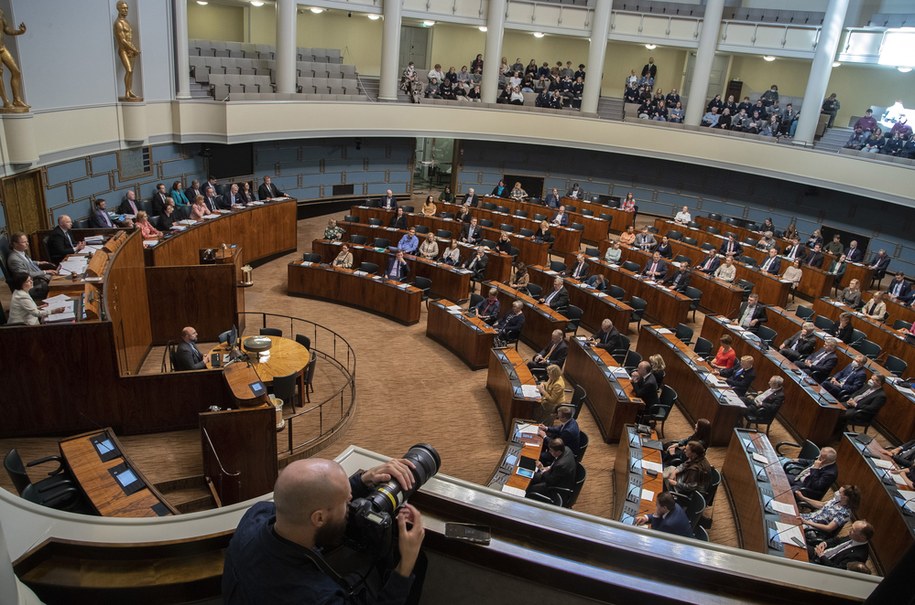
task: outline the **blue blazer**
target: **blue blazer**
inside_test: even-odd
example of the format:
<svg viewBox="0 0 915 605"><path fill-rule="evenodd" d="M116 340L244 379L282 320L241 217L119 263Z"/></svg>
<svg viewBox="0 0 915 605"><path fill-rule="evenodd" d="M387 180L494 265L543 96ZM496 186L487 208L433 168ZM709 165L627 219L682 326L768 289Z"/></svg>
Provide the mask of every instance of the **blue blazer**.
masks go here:
<svg viewBox="0 0 915 605"><path fill-rule="evenodd" d="M568 212L567 212L562 215L559 225L563 226L567 226L569 217ZM554 223L559 216L558 212L551 220L551 224Z"/></svg>
<svg viewBox="0 0 915 605"><path fill-rule="evenodd" d="M651 525L652 529L658 530L667 533L688 537L693 537L693 531L689 520L684 510L680 505L675 503L674 510L670 511L666 517L662 517L650 516Z"/></svg>
<svg viewBox="0 0 915 605"><path fill-rule="evenodd" d="M773 263L768 267L767 272L774 275L779 275L780 271L781 261L780 257L776 256L775 255ZM767 258L758 264L761 270L765 264L770 259Z"/></svg>
<svg viewBox="0 0 915 605"><path fill-rule="evenodd" d="M409 265L404 260L402 267L401 267L399 276L395 277L393 275L395 268L395 263L397 263L397 258L393 257L389 263L385 276L391 279L396 279L399 281L406 281L410 273Z"/></svg>
<svg viewBox="0 0 915 605"><path fill-rule="evenodd" d="M852 364L850 363L832 377L838 381L848 378L842 387L842 392L848 394L852 393L860 389L865 383L867 376L865 369L862 367L853 368Z"/></svg>
<svg viewBox="0 0 915 605"><path fill-rule="evenodd" d="M580 447L580 428L576 419L572 418L569 421L557 427L548 427L545 432L549 438L561 438L566 446L570 448L575 455L578 455Z"/></svg>

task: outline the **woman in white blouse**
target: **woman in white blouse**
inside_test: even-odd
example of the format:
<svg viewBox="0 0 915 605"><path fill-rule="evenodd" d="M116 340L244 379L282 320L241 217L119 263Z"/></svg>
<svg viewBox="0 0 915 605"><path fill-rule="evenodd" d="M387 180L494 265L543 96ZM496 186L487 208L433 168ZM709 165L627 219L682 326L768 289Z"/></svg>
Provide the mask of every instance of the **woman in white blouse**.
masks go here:
<svg viewBox="0 0 915 605"><path fill-rule="evenodd" d="M423 242L420 246L419 251L421 257L432 260L438 256L439 251L439 247L433 233L429 232Z"/></svg>
<svg viewBox="0 0 915 605"><path fill-rule="evenodd" d="M26 274L18 274L13 277L12 282L13 293L11 299L9 316L7 320L8 324L38 325L50 312L39 308L29 294L33 286L32 277ZM62 307L53 311L61 311Z"/></svg>
<svg viewBox="0 0 915 605"><path fill-rule="evenodd" d="M886 312L886 305L884 301L884 293L881 291L877 291L874 295L863 307L862 312L869 317L870 317L882 320Z"/></svg>
<svg viewBox="0 0 915 605"><path fill-rule="evenodd" d="M676 215L674 219L677 223L685 225L691 221L691 215L688 206L684 205L680 211Z"/></svg>

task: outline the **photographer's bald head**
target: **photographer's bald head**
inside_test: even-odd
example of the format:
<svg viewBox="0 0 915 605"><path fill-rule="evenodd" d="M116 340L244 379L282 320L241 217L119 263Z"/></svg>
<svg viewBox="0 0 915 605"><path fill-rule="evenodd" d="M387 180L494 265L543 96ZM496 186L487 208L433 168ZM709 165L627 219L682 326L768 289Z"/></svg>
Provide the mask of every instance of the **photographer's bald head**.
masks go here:
<svg viewBox="0 0 915 605"><path fill-rule="evenodd" d="M314 458L292 462L280 474L274 486L274 500L276 508L275 532L283 538L309 548L339 544L343 537L346 525L347 504L351 498L350 482L343 468L336 461Z"/></svg>

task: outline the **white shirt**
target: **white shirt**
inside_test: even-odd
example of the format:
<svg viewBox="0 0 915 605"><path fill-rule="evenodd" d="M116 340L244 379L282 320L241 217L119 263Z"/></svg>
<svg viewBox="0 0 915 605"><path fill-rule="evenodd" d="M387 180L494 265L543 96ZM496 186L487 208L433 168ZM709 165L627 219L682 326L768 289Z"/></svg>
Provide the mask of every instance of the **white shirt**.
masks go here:
<svg viewBox="0 0 915 605"><path fill-rule="evenodd" d="M691 215L688 211L684 212L685 211L681 211L676 214L674 221L678 223L685 224L691 222Z"/></svg>

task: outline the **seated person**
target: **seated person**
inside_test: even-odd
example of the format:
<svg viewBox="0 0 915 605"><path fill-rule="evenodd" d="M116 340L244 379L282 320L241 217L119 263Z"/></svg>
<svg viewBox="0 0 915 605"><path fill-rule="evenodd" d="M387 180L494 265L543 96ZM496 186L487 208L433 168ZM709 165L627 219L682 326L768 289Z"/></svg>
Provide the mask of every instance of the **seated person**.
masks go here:
<svg viewBox="0 0 915 605"><path fill-rule="evenodd" d="M445 264L452 266L458 266L460 263L460 247L457 239L452 238L449 244L443 252L440 261Z"/></svg>
<svg viewBox="0 0 915 605"><path fill-rule="evenodd" d="M847 344L852 342L854 339L854 330L851 324L852 314L848 312L844 312L840 314L838 322L834 322L834 325L824 332Z"/></svg>
<svg viewBox="0 0 915 605"><path fill-rule="evenodd" d="M389 222L389 226L396 229L407 230L407 217L404 212L403 207L397 206L395 214L391 218Z"/></svg>
<svg viewBox="0 0 915 605"><path fill-rule="evenodd" d="M684 451L686 458L684 462L678 466L669 466L664 469L664 482L666 490L671 490L689 496L693 491L697 491L704 495L707 493L710 483L711 466L706 457L706 447L698 441L690 441L686 446Z"/></svg>
<svg viewBox="0 0 915 605"><path fill-rule="evenodd" d="M720 280L728 283L732 283L736 277L736 267L732 256L728 256L724 258L724 262L718 266L714 273L714 277Z"/></svg>
<svg viewBox="0 0 915 605"><path fill-rule="evenodd" d="M710 421L704 418L700 418L695 422L693 433L689 436L678 441L670 441L665 443L662 452L662 461L664 466L679 466L685 459L684 447L691 441L696 441L707 447L710 441L711 429Z"/></svg>
<svg viewBox="0 0 915 605"><path fill-rule="evenodd" d="M551 423L555 416L556 410L564 401L566 384L560 366L555 364L548 364L546 368L547 380L538 383L537 387L541 397L541 421L545 420Z"/></svg>
<svg viewBox="0 0 915 605"><path fill-rule="evenodd" d="M798 367L809 375L818 382L824 382L829 375L838 363L838 359L835 350L838 342L833 338L830 337L824 340L824 345L817 351L798 363Z"/></svg>
<svg viewBox="0 0 915 605"><path fill-rule="evenodd" d="M868 317L882 321L886 313L886 304L884 301L885 294L881 291L877 291L870 300L865 303L861 310L862 313Z"/></svg>
<svg viewBox="0 0 915 605"><path fill-rule="evenodd" d="M328 224L324 232L324 239L331 241L339 241L345 232L337 223L336 219L332 218L328 220Z"/></svg>
<svg viewBox="0 0 915 605"><path fill-rule="evenodd" d="M609 283L605 276L599 273L597 273L585 279L585 284L598 291L604 291L608 288Z"/></svg>
<svg viewBox="0 0 915 605"><path fill-rule="evenodd" d="M508 232L502 231L499 239L496 243L496 249L501 253L507 254L511 254L513 248Z"/></svg>
<svg viewBox="0 0 915 605"><path fill-rule="evenodd" d="M756 244L757 248L768 251L774 249L776 242L772 231L765 231L762 236ZM777 248L775 251L777 257ZM769 271L772 272L777 272L775 271Z"/></svg>
<svg viewBox="0 0 915 605"><path fill-rule="evenodd" d="M407 281L410 271L408 264L404 259L404 252L398 249L396 253L389 263L388 267L383 276L386 279L403 282Z"/></svg>
<svg viewBox="0 0 915 605"><path fill-rule="evenodd" d="M535 354L531 361L527 364L529 369L536 374L542 375L545 368L549 365L556 365L561 367L564 363L568 352L568 345L564 338L564 334L562 330L556 329L551 334L551 340L539 353Z"/></svg>
<svg viewBox="0 0 915 605"><path fill-rule="evenodd" d="M492 325L497 320L500 308L500 304L497 295L499 291L495 288L490 288L487 297L483 299L470 309L474 314L488 324Z"/></svg>
<svg viewBox="0 0 915 605"><path fill-rule="evenodd" d="M892 301L897 301L903 304L909 303L915 294L905 276L903 272L897 272L893 280L887 289L886 296Z"/></svg>
<svg viewBox="0 0 915 605"><path fill-rule="evenodd" d="M73 223L71 217L67 215L61 215L58 219L58 224L52 231L47 240L47 247L50 261L56 264L60 263L67 255L81 251L85 246L85 241L76 241L76 236L71 232Z"/></svg>
<svg viewBox="0 0 915 605"><path fill-rule="evenodd" d="M52 310L40 308L30 294L33 287L33 279L28 273L15 273L9 284L13 292L10 302L10 308L7 324L23 324L32 326L37 325L42 321L52 312L63 312L63 306Z"/></svg>
<svg viewBox="0 0 915 605"><path fill-rule="evenodd" d="M714 358L711 362L712 366L720 370L732 368L737 362L736 353L732 347L733 339L729 334L723 334L719 340L720 346Z"/></svg>
<svg viewBox="0 0 915 605"><path fill-rule="evenodd" d="M439 246L433 233L429 232L427 234L419 248L419 255L423 258L430 260L434 260L438 257L439 251Z"/></svg>
<svg viewBox="0 0 915 605"><path fill-rule="evenodd" d="M574 408L569 405L561 405L556 410L557 418L560 424L551 426L540 424L538 428L538 434L544 439L542 451L540 459L544 464L548 464L550 460L548 456L548 445L549 441L555 438L560 438L572 451L575 456L578 456L580 445L580 428L577 421L574 417Z"/></svg>
<svg viewBox="0 0 915 605"><path fill-rule="evenodd" d="M181 341L177 347L174 360L174 370L181 371L205 369L206 365L203 354L199 350L196 345L197 341L197 331L192 327L189 326L182 329L181 336Z"/></svg>
<svg viewBox="0 0 915 605"><path fill-rule="evenodd" d="M800 260L793 260L791 266L787 267L781 278L782 280L791 284L791 288L795 289L800 282L803 276L803 272L800 266Z"/></svg>
<svg viewBox="0 0 915 605"><path fill-rule="evenodd" d="M549 465L544 465L538 460L536 464L537 470L527 490L528 494L537 493L545 495L549 493L552 488L574 489L577 466L573 452L559 437L549 441L548 449L552 460Z"/></svg>
<svg viewBox="0 0 915 605"><path fill-rule="evenodd" d="M780 346L779 353L788 359L793 362L797 362L801 359L808 357L814 351L816 344L815 325L810 322L804 322L800 331L784 341Z"/></svg>
<svg viewBox="0 0 915 605"><path fill-rule="evenodd" d="M767 252L768 256L760 265L760 270L773 275L778 276L781 265L781 261L776 248L770 247Z"/></svg>
<svg viewBox="0 0 915 605"><path fill-rule="evenodd" d="M642 229L635 239L634 246L635 247L641 250L650 250L656 247L657 243L653 234L649 231L647 226L642 228Z"/></svg>
<svg viewBox="0 0 915 605"><path fill-rule="evenodd" d="M550 222L551 225L556 226L567 226L569 223L569 216L564 205L560 205L558 210Z"/></svg>
<svg viewBox="0 0 915 605"><path fill-rule="evenodd" d="M814 544L809 544L809 560L814 563L840 569L848 569L851 562L865 563L869 556L869 543L874 534L874 527L865 520L858 520L852 523L851 528L847 536L840 538L836 537Z"/></svg>
<svg viewBox="0 0 915 605"><path fill-rule="evenodd" d="M689 207L684 205L680 211L675 215L674 221L680 224L685 225L692 221L691 216L689 209Z"/></svg>
<svg viewBox="0 0 915 605"><path fill-rule="evenodd" d="M783 466L795 495L798 500L802 497L818 500L822 498L838 477L838 468L836 464L837 454L836 450L830 447L823 447L815 460L803 459L795 459L786 461Z"/></svg>
<svg viewBox="0 0 915 605"><path fill-rule="evenodd" d="M542 242L550 244L554 241L554 236L550 229L550 224L545 220L540 222L540 226L533 237L534 242Z"/></svg>
<svg viewBox="0 0 915 605"><path fill-rule="evenodd" d="M604 256L604 260L608 263L613 264L618 264L620 260L622 252L620 248L620 242L616 240L612 240L610 244L606 251Z"/></svg>
<svg viewBox="0 0 915 605"><path fill-rule="evenodd" d="M634 229L634 225L629 225L626 229L620 236L619 243L625 245L630 246L634 245L637 236Z"/></svg>
<svg viewBox="0 0 915 605"><path fill-rule="evenodd" d="M483 237L482 229L478 224L477 217L471 217L469 224L464 225L461 236L461 241L468 244L477 244Z"/></svg>
<svg viewBox="0 0 915 605"><path fill-rule="evenodd" d="M768 424L774 420L785 399L784 388L784 377L776 375L770 378L767 389L752 398L746 397L743 399L747 407L743 414L748 423L753 422Z"/></svg>
<svg viewBox="0 0 915 605"><path fill-rule="evenodd" d="M879 455L886 460L891 460L901 467L908 468L915 466L915 437L897 447L888 449L879 448Z"/></svg>
<svg viewBox="0 0 915 605"><path fill-rule="evenodd" d="M150 222L147 212L141 209L136 216L136 223L139 228L144 240L150 240L159 239L163 234L155 228Z"/></svg>
<svg viewBox="0 0 915 605"><path fill-rule="evenodd" d="M744 355L740 359L737 365L727 369L720 370L719 374L726 379L726 383L733 388L735 393L741 397L745 396L755 378L754 358L748 355Z"/></svg>
<svg viewBox="0 0 915 605"><path fill-rule="evenodd" d="M515 183L509 194L509 198L516 201L523 201L529 197L528 193L524 190L520 182L515 182ZM523 95L521 99L523 105Z"/></svg>
<svg viewBox="0 0 915 605"><path fill-rule="evenodd" d="M882 374L874 373L863 387L853 393L845 403L847 408L843 415L843 420L847 426L869 424L886 402L886 395L883 389L884 378Z"/></svg>
<svg viewBox="0 0 915 605"><path fill-rule="evenodd" d="M632 373L630 377L631 382L635 396L643 400L644 407L639 410L640 416L649 412L659 402L659 388L656 376L652 371L652 366L650 362L642 360Z"/></svg>
<svg viewBox="0 0 915 605"><path fill-rule="evenodd" d="M663 236L661 240L657 245L655 251L659 253L662 257L669 260L672 258L673 254L672 246L671 246L669 238L667 236Z"/></svg>
<svg viewBox="0 0 915 605"><path fill-rule="evenodd" d="M727 241L723 242L719 249L719 253L726 256L736 256L741 254L743 250L742 246L733 235L728 235Z"/></svg>
<svg viewBox="0 0 915 605"><path fill-rule="evenodd" d="M697 265L697 269L708 275L713 275L721 264L716 252L713 248L707 251L706 257Z"/></svg>
<svg viewBox="0 0 915 605"><path fill-rule="evenodd" d="M509 283L509 287L522 291L527 292L527 288L530 281L530 275L526 264L522 261L516 261L513 266L513 271Z"/></svg>
<svg viewBox="0 0 915 605"><path fill-rule="evenodd" d="M816 244L808 254L804 261L804 265L816 268L822 268L825 258L824 254L822 252L820 244Z"/></svg>
<svg viewBox="0 0 915 605"><path fill-rule="evenodd" d="M478 246L476 249L476 253L468 257L464 262L462 267L472 272L471 279L475 281L482 281L485 275L488 259L483 246Z"/></svg>
<svg viewBox="0 0 915 605"><path fill-rule="evenodd" d="M348 269L352 267L353 263L353 254L351 253L348 245L344 243L341 247L340 251L332 262L332 266L344 268Z"/></svg>
<svg viewBox="0 0 915 605"><path fill-rule="evenodd" d="M403 235L398 244L397 248L407 254L415 255L419 247L419 241L416 235L415 227L410 227L407 233Z"/></svg>
<svg viewBox="0 0 915 605"><path fill-rule="evenodd" d="M553 285L553 289L545 296L538 300L540 303L548 305L552 309L561 311L569 306L569 296L568 292L564 286L563 278L557 276L554 280Z"/></svg>
<svg viewBox="0 0 915 605"><path fill-rule="evenodd" d="M502 318L498 320L494 326L498 331L495 338L495 346L504 346L506 343L515 341L519 338L525 319L523 312L523 303L519 300L515 300L512 304L511 308Z"/></svg>
<svg viewBox="0 0 915 605"><path fill-rule="evenodd" d="M867 378L865 367L866 358L863 355L857 354L852 361L836 374L823 381L822 386L840 402L845 402L856 392L864 386Z"/></svg>
<svg viewBox="0 0 915 605"><path fill-rule="evenodd" d="M194 201L190 208L189 219L197 221L201 220L206 216L213 213L206 207L205 198L201 195L195 197Z"/></svg>
<svg viewBox="0 0 915 605"><path fill-rule="evenodd" d="M677 292L684 292L689 285L690 279L690 266L688 261L683 261L679 263L673 263L678 266L677 271L670 271L662 283Z"/></svg>
<svg viewBox="0 0 915 605"><path fill-rule="evenodd" d="M852 278L847 287L840 291L838 298L839 301L855 309L862 307L862 294L859 280Z"/></svg>
<svg viewBox="0 0 915 605"><path fill-rule="evenodd" d="M659 253L655 252L650 260L646 262L642 272L643 275L650 279L659 280L663 278L667 273L667 264L661 257Z"/></svg>
<svg viewBox="0 0 915 605"><path fill-rule="evenodd" d="M861 494L856 485L844 485L837 490L832 499L825 501L817 500L800 495L799 500L813 508L813 512L800 514L800 519L805 528L808 544L813 543L814 545L835 535L848 521L860 504Z"/></svg>
<svg viewBox="0 0 915 605"><path fill-rule="evenodd" d="M585 255L583 252L579 252L576 256L575 264L564 273L566 275L580 281L585 279L588 274Z"/></svg>
<svg viewBox="0 0 915 605"><path fill-rule="evenodd" d="M694 537L690 521L682 507L678 504L673 496L667 492L661 492L656 499L656 512L651 515L641 515L636 518L636 524L640 526L650 524L651 528L663 532L686 537Z"/></svg>
<svg viewBox="0 0 915 605"><path fill-rule="evenodd" d="M603 319L600 330L592 335L588 342L591 345L605 350L611 352L621 348L622 344L621 336L619 332L614 326L610 319Z"/></svg>
<svg viewBox="0 0 915 605"><path fill-rule="evenodd" d="M743 328L755 334L758 330L758 327L767 321L766 307L759 303L759 295L755 292L750 294L747 301L741 304L739 311L734 321Z"/></svg>
<svg viewBox="0 0 915 605"><path fill-rule="evenodd" d="M107 211L107 202L102 197L94 201L94 207L89 217L88 222L89 227L94 228L115 228L115 225ZM128 221L131 219L125 219Z"/></svg>

